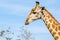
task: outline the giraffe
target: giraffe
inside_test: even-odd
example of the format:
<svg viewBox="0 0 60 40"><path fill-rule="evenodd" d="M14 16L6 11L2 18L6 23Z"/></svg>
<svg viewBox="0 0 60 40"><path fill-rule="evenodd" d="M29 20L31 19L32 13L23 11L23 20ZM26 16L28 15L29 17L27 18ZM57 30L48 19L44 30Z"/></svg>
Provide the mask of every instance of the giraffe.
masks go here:
<svg viewBox="0 0 60 40"><path fill-rule="evenodd" d="M29 15L28 16L27 21L26 19L25 25L27 25L32 22L39 19L42 19L45 24L50 32L54 38L54 40L60 40L60 24L51 14L45 7L41 7L40 8L39 3L40 2L36 1L36 7L34 9L33 7Z"/></svg>

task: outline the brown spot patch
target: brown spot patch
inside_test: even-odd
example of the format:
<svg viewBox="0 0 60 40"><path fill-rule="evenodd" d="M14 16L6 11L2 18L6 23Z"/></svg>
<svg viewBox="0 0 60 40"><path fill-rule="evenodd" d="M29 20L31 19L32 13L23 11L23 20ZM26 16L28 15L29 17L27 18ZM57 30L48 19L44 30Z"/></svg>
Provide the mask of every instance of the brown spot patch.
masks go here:
<svg viewBox="0 0 60 40"><path fill-rule="evenodd" d="M57 33L55 31L52 32L53 36Z"/></svg>
<svg viewBox="0 0 60 40"><path fill-rule="evenodd" d="M57 23L53 21L54 26L55 25L59 25Z"/></svg>
<svg viewBox="0 0 60 40"><path fill-rule="evenodd" d="M51 18L49 21L52 22Z"/></svg>
<svg viewBox="0 0 60 40"><path fill-rule="evenodd" d="M47 23L46 24L47 26Z"/></svg>
<svg viewBox="0 0 60 40"><path fill-rule="evenodd" d="M55 30L58 31L57 27L56 26Z"/></svg>
<svg viewBox="0 0 60 40"><path fill-rule="evenodd" d="M33 13L35 9L32 9L32 11Z"/></svg>
<svg viewBox="0 0 60 40"><path fill-rule="evenodd" d="M60 32L58 32L59 37L60 36Z"/></svg>
<svg viewBox="0 0 60 40"><path fill-rule="evenodd" d="M45 18L45 22L47 19L48 18Z"/></svg>
<svg viewBox="0 0 60 40"><path fill-rule="evenodd" d="M49 14L47 17L50 18Z"/></svg>
<svg viewBox="0 0 60 40"><path fill-rule="evenodd" d="M58 40L59 37L57 36L56 35L55 40Z"/></svg>
<svg viewBox="0 0 60 40"><path fill-rule="evenodd" d="M55 28L54 24L52 24L52 28Z"/></svg>
<svg viewBox="0 0 60 40"><path fill-rule="evenodd" d="M52 32L52 29L49 29L50 32Z"/></svg>
<svg viewBox="0 0 60 40"><path fill-rule="evenodd" d="M56 31L60 31L60 26L59 26L55 28Z"/></svg>
<svg viewBox="0 0 60 40"><path fill-rule="evenodd" d="M38 17L38 15L35 16Z"/></svg>
<svg viewBox="0 0 60 40"><path fill-rule="evenodd" d="M37 18L39 16L39 12L36 16Z"/></svg>
<svg viewBox="0 0 60 40"><path fill-rule="evenodd" d="M45 22L48 23L48 21Z"/></svg>
<svg viewBox="0 0 60 40"><path fill-rule="evenodd" d="M50 27L50 24L47 24L49 30Z"/></svg>
<svg viewBox="0 0 60 40"><path fill-rule="evenodd" d="M58 28L59 32L60 30L60 25Z"/></svg>

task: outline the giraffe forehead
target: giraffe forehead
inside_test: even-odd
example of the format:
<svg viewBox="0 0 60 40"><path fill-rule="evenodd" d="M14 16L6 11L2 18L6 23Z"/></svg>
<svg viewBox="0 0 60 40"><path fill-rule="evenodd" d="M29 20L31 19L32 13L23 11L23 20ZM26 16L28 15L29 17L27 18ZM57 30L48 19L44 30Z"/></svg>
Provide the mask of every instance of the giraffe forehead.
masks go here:
<svg viewBox="0 0 60 40"><path fill-rule="evenodd" d="M41 8L33 8L32 11L41 10Z"/></svg>
<svg viewBox="0 0 60 40"><path fill-rule="evenodd" d="M42 10L37 10L35 11L40 12Z"/></svg>

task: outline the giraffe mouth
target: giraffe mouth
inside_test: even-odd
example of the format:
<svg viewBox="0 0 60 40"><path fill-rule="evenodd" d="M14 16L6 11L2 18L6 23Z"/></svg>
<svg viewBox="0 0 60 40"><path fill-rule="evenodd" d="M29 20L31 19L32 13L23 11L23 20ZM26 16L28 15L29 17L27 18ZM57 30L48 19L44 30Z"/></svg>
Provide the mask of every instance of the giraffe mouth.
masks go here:
<svg viewBox="0 0 60 40"><path fill-rule="evenodd" d="M25 25L28 25L30 23L26 22L25 21Z"/></svg>
<svg viewBox="0 0 60 40"><path fill-rule="evenodd" d="M28 25L29 23L29 19L27 19L25 23L25 25Z"/></svg>

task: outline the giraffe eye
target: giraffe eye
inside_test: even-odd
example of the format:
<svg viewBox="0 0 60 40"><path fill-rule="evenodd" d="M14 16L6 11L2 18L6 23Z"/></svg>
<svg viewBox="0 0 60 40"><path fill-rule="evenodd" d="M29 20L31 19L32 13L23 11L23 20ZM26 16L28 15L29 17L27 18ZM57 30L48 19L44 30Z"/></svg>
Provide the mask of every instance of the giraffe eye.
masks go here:
<svg viewBox="0 0 60 40"><path fill-rule="evenodd" d="M36 14L36 12L33 12L33 14Z"/></svg>

